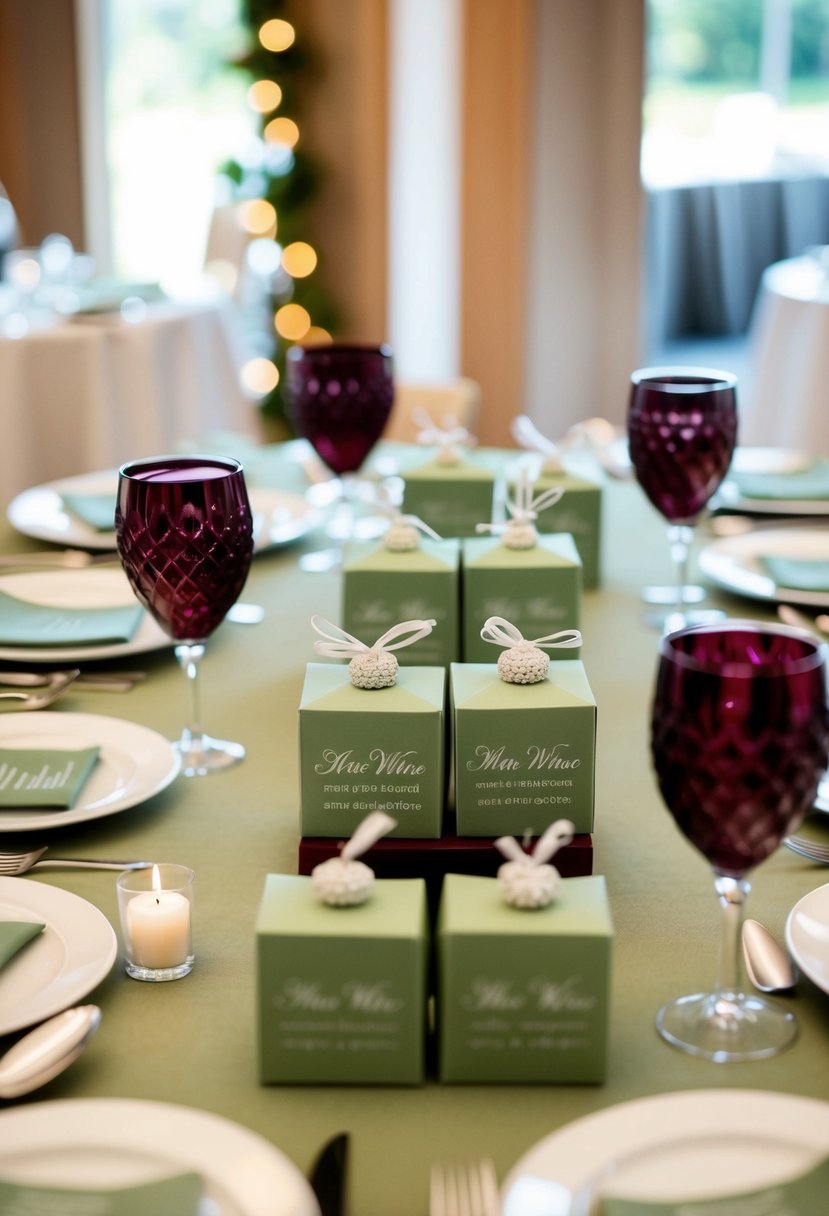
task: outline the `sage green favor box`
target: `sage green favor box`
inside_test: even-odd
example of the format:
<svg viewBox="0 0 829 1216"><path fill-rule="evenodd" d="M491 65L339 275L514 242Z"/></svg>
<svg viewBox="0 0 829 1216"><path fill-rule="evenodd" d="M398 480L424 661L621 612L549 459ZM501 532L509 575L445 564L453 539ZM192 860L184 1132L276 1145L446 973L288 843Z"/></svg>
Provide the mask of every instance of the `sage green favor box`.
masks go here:
<svg viewBox="0 0 829 1216"><path fill-rule="evenodd" d="M553 813L572 820L576 834L593 831L595 780L596 703L581 660L553 660L546 678L531 684L509 683L500 678L496 664L453 664L450 668L456 822L458 835L494 837L505 833L539 835Z"/></svg>
<svg viewBox="0 0 829 1216"><path fill-rule="evenodd" d="M302 836L342 837L350 835L367 812L377 807L385 809L399 822L394 834L401 837L438 838L441 832L445 790L445 721L446 669L441 667L401 667L391 687L364 689L352 685L347 666L311 662L307 667L299 714L300 780L300 815Z"/></svg>
<svg viewBox="0 0 829 1216"><path fill-rule="evenodd" d="M480 630L484 621L491 616L502 616L513 622L525 636L532 637L558 630L579 628L582 582L582 563L572 537L568 534L539 535L531 548L508 548L499 537L491 536L463 540L462 549L462 655L464 663L488 662L491 656L491 647L480 638Z"/></svg>
<svg viewBox="0 0 829 1216"><path fill-rule="evenodd" d="M421 465L406 469L403 475L404 482L403 511L417 516L441 536L454 538L474 536L478 523L492 519L495 484L495 476L490 468L463 460L448 464L436 458Z"/></svg>
<svg viewBox="0 0 829 1216"><path fill-rule="evenodd" d="M593 590L600 584L602 487L598 482L564 468L560 473L543 474L532 483L533 495L558 487L564 491L563 498L542 513L535 524L541 534L571 534L582 564L582 584L584 589Z"/></svg>
<svg viewBox="0 0 829 1216"><path fill-rule="evenodd" d="M375 880L372 896L360 906L336 908L320 902L314 894L310 877L270 874L266 879L256 926L259 1069L262 1083L415 1085L423 1080L428 943L425 883L422 879Z"/></svg>
<svg viewBox="0 0 829 1216"><path fill-rule="evenodd" d="M459 562L460 546L458 540L434 540L423 538L411 549L388 549L383 541L349 545L346 550L343 572L343 627L358 637L379 635L399 621L415 618L434 619L437 625L431 634L419 641L416 647L398 652L398 661L403 665L446 666L460 657L459 591Z"/></svg>
<svg viewBox="0 0 829 1216"><path fill-rule="evenodd" d="M606 1078L613 932L604 876L575 877L562 880L553 904L529 910L507 906L494 879L450 874L444 880L437 926L437 1022L440 1080L445 1082L516 1083L600 1083Z"/></svg>

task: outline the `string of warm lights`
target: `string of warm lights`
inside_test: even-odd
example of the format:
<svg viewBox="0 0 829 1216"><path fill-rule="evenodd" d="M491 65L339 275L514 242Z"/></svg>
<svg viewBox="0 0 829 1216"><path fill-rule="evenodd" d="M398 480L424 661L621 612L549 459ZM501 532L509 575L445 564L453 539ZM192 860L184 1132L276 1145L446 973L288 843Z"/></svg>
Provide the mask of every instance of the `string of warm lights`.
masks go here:
<svg viewBox="0 0 829 1216"><path fill-rule="evenodd" d="M295 26L282 16L263 15L283 10L285 4L260 0L244 0L244 15L255 34L255 46L240 64L254 76L247 93L247 103L262 121L257 155L225 167L224 173L235 183L235 220L246 239L246 269L265 285L270 307L270 351L255 351L241 369L244 388L261 401L264 413L283 417L280 388L285 354L292 343L330 343L333 312L314 276L319 264L318 253L300 230L301 205L313 194L313 172L300 147L300 127L296 118L294 82L301 69L307 66L307 52L299 46Z"/></svg>

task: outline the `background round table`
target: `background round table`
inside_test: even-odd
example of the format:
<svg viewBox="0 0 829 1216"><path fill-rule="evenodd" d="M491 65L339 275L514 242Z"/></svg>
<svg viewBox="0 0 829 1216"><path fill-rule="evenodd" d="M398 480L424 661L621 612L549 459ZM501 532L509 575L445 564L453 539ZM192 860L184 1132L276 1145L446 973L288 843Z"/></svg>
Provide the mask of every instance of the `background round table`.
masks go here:
<svg viewBox="0 0 829 1216"><path fill-rule="evenodd" d="M783 260L768 267L762 277L750 334L750 372L744 400L746 406L740 429L740 442L745 445L780 446L829 456L829 412L827 408L827 385L829 381L829 263L816 254Z"/></svg>
<svg viewBox="0 0 829 1216"><path fill-rule="evenodd" d="M239 380L239 360L232 310L221 298L189 303L151 302L136 320L126 320L119 312L81 315L32 326L22 338L0 338L0 483L7 499L28 487L80 473L115 467L129 459L170 452L182 441L222 430L258 436L257 408L244 397Z"/></svg>

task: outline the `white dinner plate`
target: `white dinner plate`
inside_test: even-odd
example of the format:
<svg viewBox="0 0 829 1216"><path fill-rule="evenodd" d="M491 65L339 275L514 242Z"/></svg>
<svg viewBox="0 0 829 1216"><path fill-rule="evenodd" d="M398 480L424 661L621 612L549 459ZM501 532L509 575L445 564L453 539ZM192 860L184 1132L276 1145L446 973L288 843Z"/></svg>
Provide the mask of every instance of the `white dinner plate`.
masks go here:
<svg viewBox="0 0 829 1216"><path fill-rule="evenodd" d="M114 502L118 481L117 471L109 470L69 478L28 489L17 495L8 506L7 517L17 531L32 538L59 544L65 547L78 547L91 550L114 551L116 547L114 531L98 531L66 509L63 498L64 493L91 494L111 494ZM255 553L261 552L297 541L319 523L319 513L313 505L300 495L275 488L248 486L249 497L254 518Z"/></svg>
<svg viewBox="0 0 829 1216"><path fill-rule="evenodd" d="M829 529L768 528L722 538L711 543L701 550L697 559L698 569L713 583L725 589L750 598L775 602L782 601L794 604L829 607L829 591L807 591L779 586L764 570L759 559L768 556L797 560L829 561Z"/></svg>
<svg viewBox="0 0 829 1216"><path fill-rule="evenodd" d="M26 945L0 971L0 1035L13 1032L48 1018L81 1000L107 976L116 958L117 940L111 925L101 912L86 900L61 888L18 877L0 877L0 920L42 923L46 926L41 934ZM0 1134L0 1147L7 1149L6 1138Z"/></svg>
<svg viewBox="0 0 829 1216"><path fill-rule="evenodd" d="M829 883L805 895L791 910L787 919L785 935L788 948L798 966L824 992L829 993Z"/></svg>
<svg viewBox="0 0 829 1216"><path fill-rule="evenodd" d="M29 1104L0 1114L0 1174L13 1181L44 1186L89 1188L140 1185L183 1170L199 1172L214 1216L319 1216L319 1208L308 1183L294 1164L265 1139L243 1127L206 1111L154 1101L82 1098Z"/></svg>
<svg viewBox="0 0 829 1216"><path fill-rule="evenodd" d="M829 499L767 499L743 496L737 483L727 476L717 493L712 506L738 511L748 514L767 515L817 516L829 514ZM732 465L732 470L746 474L771 475L794 474L807 471L813 462L813 457L807 453L786 449L757 447L753 448L737 448Z"/></svg>
<svg viewBox="0 0 829 1216"><path fill-rule="evenodd" d="M0 714L0 747L58 748L100 747L99 758L72 808L64 810L0 809L0 833L54 828L104 817L142 803L168 786L179 773L181 755L171 742L149 728L125 720L90 714L48 711L39 713L22 712Z"/></svg>
<svg viewBox="0 0 829 1216"><path fill-rule="evenodd" d="M82 569L37 571L0 576L0 590L19 599L55 607L80 608L97 608L135 605L136 600L123 571L117 565ZM173 642L149 614L144 612L135 633L129 641L95 645L29 647L0 645L0 659L17 662L48 663L76 663L134 655L172 646Z"/></svg>
<svg viewBox="0 0 829 1216"><path fill-rule="evenodd" d="M569 1216L573 1196L590 1188L594 1203L599 1186L616 1195L643 1201L690 1202L707 1194L724 1197L768 1187L806 1172L829 1151L829 1103L790 1095L748 1090L699 1090L653 1096L604 1109L561 1128L530 1149L509 1174L503 1185L503 1216ZM580 1208L585 1213L596 1209L588 1205Z"/></svg>

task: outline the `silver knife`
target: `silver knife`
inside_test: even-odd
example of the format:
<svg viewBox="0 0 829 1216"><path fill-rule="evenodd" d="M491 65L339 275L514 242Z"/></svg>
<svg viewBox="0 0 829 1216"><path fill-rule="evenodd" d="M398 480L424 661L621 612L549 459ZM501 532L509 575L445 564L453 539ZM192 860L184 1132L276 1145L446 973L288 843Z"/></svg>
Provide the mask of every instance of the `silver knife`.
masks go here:
<svg viewBox="0 0 829 1216"><path fill-rule="evenodd" d="M310 1171L309 1180L320 1207L321 1216L346 1216L347 1165L349 1145L349 1133L340 1133L328 1141L321 1149Z"/></svg>

